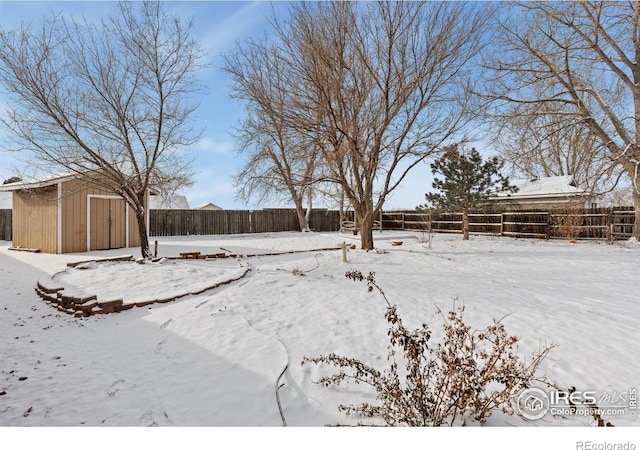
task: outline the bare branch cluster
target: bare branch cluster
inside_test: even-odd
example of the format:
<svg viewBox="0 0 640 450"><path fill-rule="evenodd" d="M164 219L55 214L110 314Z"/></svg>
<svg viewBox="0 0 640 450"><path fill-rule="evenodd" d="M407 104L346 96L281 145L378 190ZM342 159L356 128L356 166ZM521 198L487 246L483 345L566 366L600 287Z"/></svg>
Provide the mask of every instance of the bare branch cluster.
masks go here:
<svg viewBox="0 0 640 450"><path fill-rule="evenodd" d="M303 363L326 364L340 369L336 374L322 377L318 382L324 386L337 385L346 382L362 383L374 388L379 404L340 405L340 410L350 415L382 419L387 425L432 426L467 424L484 421L496 411L511 415L514 411L514 397L522 390L537 382L545 382L544 377L538 374L538 368L554 346L543 347L525 364L517 354L518 338L507 333L501 320L495 320L485 328L473 331L464 321L464 307L457 304L447 315L438 310L443 320L444 339L435 345L431 341L431 332L427 323L412 331L404 325L395 305L391 305L376 281L373 272L365 276L360 272L352 270L346 273L347 278L357 281L367 281L369 293L375 289L382 294L388 305L384 316L389 324L388 369L380 371L355 358L340 356L334 353L311 358L304 357Z"/></svg>
<svg viewBox="0 0 640 450"><path fill-rule="evenodd" d="M191 128L190 119L197 106L191 96L197 86L195 73L203 65L199 62L204 53L190 35L191 24L165 13L160 2L117 3L117 13L96 23L85 20L70 20L57 15L42 20L39 28L23 25L20 29L0 32L0 82L11 96L6 115L0 119L13 133L15 150L27 150L31 165L48 174L59 173L77 174L121 195L132 208L138 221L143 256L150 256L145 223L145 194L149 188L173 190L178 186L189 182L191 172L183 151L199 139L199 133Z"/></svg>
<svg viewBox="0 0 640 450"><path fill-rule="evenodd" d="M278 179L295 197L293 186L300 186L300 178L337 184L355 211L361 226L362 248L373 249L372 224L389 194L395 190L410 170L440 149L442 143L464 139L462 131L472 116L474 98L467 95L473 74L469 66L484 44L481 37L489 15L488 6L448 2L309 2L292 5L289 21L273 20L278 40L273 45L265 41L247 43L226 59L226 69L234 80L234 92L247 106L251 119L240 125L244 142L250 144L250 155L259 155L263 165L254 164L253 157L237 181L260 180L260 188L274 191ZM318 156L316 176L304 177L291 161L315 161L309 155ZM268 138L269 145L261 144L264 137Z"/></svg>
<svg viewBox="0 0 640 450"><path fill-rule="evenodd" d="M633 188L632 195L636 212L636 223L640 223L640 62L640 38L639 31L640 7L634 2L581 1L577 2L521 2L499 18L495 44L500 50L493 53L486 63L492 74L485 84L485 93L492 105L486 109L501 127L506 139L515 130L516 142L524 145L520 150L507 146L506 152L515 156L514 164L525 172L530 170L529 163L546 173L561 174L570 171L597 193L613 189L623 174ZM635 226L634 237L640 238L640 226Z"/></svg>

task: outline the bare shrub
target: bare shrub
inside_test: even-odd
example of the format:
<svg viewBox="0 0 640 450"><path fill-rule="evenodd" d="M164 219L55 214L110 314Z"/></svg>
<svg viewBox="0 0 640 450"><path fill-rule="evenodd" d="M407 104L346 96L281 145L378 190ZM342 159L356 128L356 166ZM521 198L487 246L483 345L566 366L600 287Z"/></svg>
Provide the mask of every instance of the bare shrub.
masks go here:
<svg viewBox="0 0 640 450"><path fill-rule="evenodd" d="M563 237L573 244L580 236L584 218L582 208L577 206L569 206L567 207L554 210L551 221L554 228L554 235Z"/></svg>
<svg viewBox="0 0 640 450"><path fill-rule="evenodd" d="M518 338L507 333L500 319L483 329L474 331L464 321L464 308L456 302L452 311L445 315L440 311L443 321L444 337L441 343L430 344L431 332L426 323L414 331L405 327L395 305L391 305L383 291L376 283L374 272L365 277L360 271L348 271L345 277L357 281L366 281L369 293L376 289L387 302L385 318L389 324L388 369L380 371L355 358L340 356L333 353L312 358L305 357L302 363L329 364L339 369L339 373L321 378L318 382L324 386L337 385L348 381L370 385L376 392L379 404L340 405L339 409L347 414L381 418L387 425L432 426L467 424L471 421L483 422L496 410L510 415L514 413L512 403L516 394L536 381L545 382L544 377L537 376L537 369L553 346L541 348L525 365L517 355Z"/></svg>

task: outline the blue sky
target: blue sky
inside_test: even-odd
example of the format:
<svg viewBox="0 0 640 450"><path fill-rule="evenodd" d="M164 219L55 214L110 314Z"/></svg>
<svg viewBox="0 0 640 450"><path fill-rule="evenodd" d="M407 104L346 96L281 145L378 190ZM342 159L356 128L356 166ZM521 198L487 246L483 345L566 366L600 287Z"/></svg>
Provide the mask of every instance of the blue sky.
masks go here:
<svg viewBox="0 0 640 450"><path fill-rule="evenodd" d="M274 10L279 18L286 16L289 6L288 2L246 1L184 1L172 2L166 1L165 8L185 18L194 18L194 36L206 51L210 67L202 70L199 75L205 86L196 116L194 125L205 129L202 139L192 150L193 166L196 173L193 186L182 190L192 208L211 201L225 209L241 209L258 207L291 206L287 204L244 204L236 199L231 177L242 164L241 158L237 157L231 132L242 116L242 107L234 100L230 99L229 79L220 69L222 62L220 55L233 49L237 41L241 42L251 37L258 37L272 29L269 20ZM12 2L0 2L0 24L4 30L18 27L21 21L37 23L42 16L56 11L69 16L84 16L90 19L108 15L114 6L109 2L65 2L16 1ZM385 209L398 208L412 208L424 202L424 193L430 189L431 177L429 166L425 163L415 169L385 205ZM22 166L16 154L0 150L0 179L4 180L14 174L14 169ZM0 149L7 146L5 131L0 129ZM0 112L5 101L0 92Z"/></svg>

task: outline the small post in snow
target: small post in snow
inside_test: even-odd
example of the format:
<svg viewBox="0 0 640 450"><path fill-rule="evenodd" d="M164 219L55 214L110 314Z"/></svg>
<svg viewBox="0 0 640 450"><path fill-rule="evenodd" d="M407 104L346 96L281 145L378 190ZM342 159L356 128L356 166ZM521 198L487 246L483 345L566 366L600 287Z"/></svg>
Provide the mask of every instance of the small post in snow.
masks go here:
<svg viewBox="0 0 640 450"><path fill-rule="evenodd" d="M338 246L342 249L342 262L344 263L348 262L347 255L347 248L350 246L343 241L343 243Z"/></svg>
<svg viewBox="0 0 640 450"><path fill-rule="evenodd" d="M155 240L154 245L154 258L157 258L158 252L158 242L159 241Z"/></svg>

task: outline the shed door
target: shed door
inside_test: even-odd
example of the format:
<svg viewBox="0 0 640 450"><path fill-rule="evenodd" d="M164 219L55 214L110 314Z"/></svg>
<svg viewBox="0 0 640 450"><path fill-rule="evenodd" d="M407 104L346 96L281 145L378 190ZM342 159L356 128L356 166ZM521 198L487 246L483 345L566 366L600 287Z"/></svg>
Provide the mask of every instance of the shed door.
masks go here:
<svg viewBox="0 0 640 450"><path fill-rule="evenodd" d="M126 204L124 199L113 199L91 198L90 209L90 250L99 250L121 248L125 247L126 243L126 219L125 212Z"/></svg>

